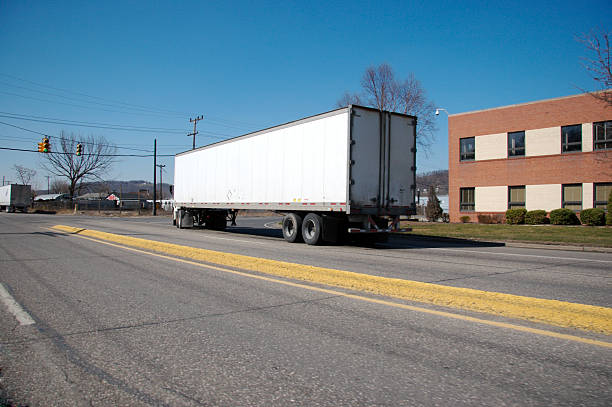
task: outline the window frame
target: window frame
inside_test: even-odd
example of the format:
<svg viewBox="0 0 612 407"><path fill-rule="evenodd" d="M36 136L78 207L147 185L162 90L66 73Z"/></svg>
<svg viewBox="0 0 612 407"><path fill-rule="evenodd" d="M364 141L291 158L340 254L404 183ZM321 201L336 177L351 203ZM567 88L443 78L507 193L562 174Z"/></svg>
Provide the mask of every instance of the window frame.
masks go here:
<svg viewBox="0 0 612 407"><path fill-rule="evenodd" d="M580 206L580 209L570 209L576 212L580 212L583 208L583 196L584 192L583 189L583 185L580 183L576 183L572 184L562 184L562 208L565 208L570 205ZM580 201L567 201L566 203L565 196L565 188L568 187L574 187L579 185L580 189Z"/></svg>
<svg viewBox="0 0 612 407"><path fill-rule="evenodd" d="M605 200L602 200L598 201L596 191L597 193L597 186L612 186L612 182L604 182L602 183L594 183L593 186L593 208L597 208L598 206L596 205L603 205L603 208L600 208L607 212L607 201L608 197L605 197Z"/></svg>
<svg viewBox="0 0 612 407"><path fill-rule="evenodd" d="M461 138L459 139L460 143L460 162L467 161L475 161L475 137L464 137L466 138ZM467 157L468 158L464 158L464 154L462 151L462 147L464 140L472 140L473 150L471 151L471 158ZM466 153L466 157L470 153Z"/></svg>
<svg viewBox="0 0 612 407"><path fill-rule="evenodd" d="M526 153L525 132L524 130L522 131L507 132L507 156L508 158L517 157L525 157ZM511 136L518 135L519 135L522 134L523 140L523 147L519 149L523 150L521 155L516 153L517 148L515 147L511 148L513 147L510 146ZM513 155L510 151L514 151Z"/></svg>
<svg viewBox="0 0 612 407"><path fill-rule="evenodd" d="M593 151L609 150L612 149L612 120L605 120L607 121L595 122L593 124ZM603 125L603 130L605 134L603 140L597 140L597 125ZM611 146L609 147L597 148L598 144L604 144L604 146L608 144ZM610 128L610 133L606 132L606 128ZM608 124L609 122L609 126L605 126Z"/></svg>
<svg viewBox="0 0 612 407"><path fill-rule="evenodd" d="M460 190L459 208L460 212L475 212L475 187L461 187ZM463 198L463 191L468 191L471 190L473 199L471 203L464 203ZM468 206L468 208L464 208L464 206ZM469 208L470 206L471 208L470 210Z"/></svg>
<svg viewBox="0 0 612 407"><path fill-rule="evenodd" d="M582 152L582 124L574 124L572 125L561 126L561 153L566 154L577 153ZM564 137L564 128L569 128L571 127L575 127L580 129L580 142L566 142L567 137ZM566 148L570 146L574 146L579 144L579 149L573 150L567 150Z"/></svg>
<svg viewBox="0 0 612 407"><path fill-rule="evenodd" d="M524 185L515 185L513 186L508 186L508 209L518 209L522 208L525 209L526 207L526 186ZM521 188L524 192L524 201L520 202L513 202L511 201L512 193L512 189L515 188Z"/></svg>

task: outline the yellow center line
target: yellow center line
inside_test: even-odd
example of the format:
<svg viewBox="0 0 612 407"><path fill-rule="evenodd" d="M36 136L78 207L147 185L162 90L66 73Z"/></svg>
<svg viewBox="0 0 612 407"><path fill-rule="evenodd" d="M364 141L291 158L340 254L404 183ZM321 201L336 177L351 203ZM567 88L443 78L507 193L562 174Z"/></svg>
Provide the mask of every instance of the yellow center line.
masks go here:
<svg viewBox="0 0 612 407"><path fill-rule="evenodd" d="M306 285L248 273L217 266L151 252L109 242L97 238L93 238L84 236L80 233L76 234L73 235L84 239L135 252L195 266L275 283L284 285L353 299L368 302L439 316L509 329L562 339L605 347L612 348L612 343L585 338L573 335L563 334L555 332L502 322L493 321L414 306L373 298L366 297L334 290ZM69 227L54 227L54 229L70 232ZM71 228L72 230L81 232L82 229ZM308 280L317 283L321 282L316 280ZM611 310L607 308L597 307L606 310ZM344 288L355 289L350 287L342 287ZM488 312L494 314L500 314L493 312ZM136 239L138 240L147 241L143 239ZM123 236L113 235L119 237L125 237ZM573 305L583 305L569 303ZM594 307L586 305L584 307ZM558 300L553 302L560 303Z"/></svg>

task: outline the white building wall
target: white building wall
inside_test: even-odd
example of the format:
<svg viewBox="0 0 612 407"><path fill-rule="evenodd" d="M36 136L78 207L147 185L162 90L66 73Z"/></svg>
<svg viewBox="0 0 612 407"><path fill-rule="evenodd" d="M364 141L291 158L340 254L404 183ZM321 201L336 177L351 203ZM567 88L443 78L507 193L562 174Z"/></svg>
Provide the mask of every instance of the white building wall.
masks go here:
<svg viewBox="0 0 612 407"><path fill-rule="evenodd" d="M525 156L536 156L561 154L561 131L560 127L550 127L552 128L534 129L525 131L525 141L526 147Z"/></svg>
<svg viewBox="0 0 612 407"><path fill-rule="evenodd" d="M582 151L584 152L588 152L593 151L593 124L591 123L583 123L582 126Z"/></svg>
<svg viewBox="0 0 612 407"><path fill-rule="evenodd" d="M589 208L593 208L594 194L594 187L593 183L583 183L582 186L582 208L585 209Z"/></svg>
<svg viewBox="0 0 612 407"><path fill-rule="evenodd" d="M496 134L477 136L475 138L475 160L503 159L507 157L507 133L499 133L501 134Z"/></svg>
<svg viewBox="0 0 612 407"><path fill-rule="evenodd" d="M507 186L492 186L488 187L475 187L475 211L480 212L504 212L507 210L508 206Z"/></svg>
<svg viewBox="0 0 612 407"><path fill-rule="evenodd" d="M550 210L561 208L562 202L561 200L562 192L561 184L547 184L543 185L526 185L526 210L540 210L552 211Z"/></svg>

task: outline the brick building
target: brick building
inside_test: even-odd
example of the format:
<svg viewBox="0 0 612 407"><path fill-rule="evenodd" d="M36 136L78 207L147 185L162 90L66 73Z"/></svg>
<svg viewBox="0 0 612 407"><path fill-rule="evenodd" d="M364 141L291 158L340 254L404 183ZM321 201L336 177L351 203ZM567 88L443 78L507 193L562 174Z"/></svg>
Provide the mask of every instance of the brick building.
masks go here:
<svg viewBox="0 0 612 407"><path fill-rule="evenodd" d="M476 222L478 214L503 214L510 208L542 209L548 211L563 207L578 211L585 208L604 207L612 187L612 108L588 93L572 96L470 112L449 115L449 212L451 222L458 222L464 214Z"/></svg>

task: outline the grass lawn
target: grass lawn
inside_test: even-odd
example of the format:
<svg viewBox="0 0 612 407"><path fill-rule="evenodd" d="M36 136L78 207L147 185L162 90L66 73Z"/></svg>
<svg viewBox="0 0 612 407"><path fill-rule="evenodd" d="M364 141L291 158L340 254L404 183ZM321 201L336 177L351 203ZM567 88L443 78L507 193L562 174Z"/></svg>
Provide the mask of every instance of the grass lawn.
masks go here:
<svg viewBox="0 0 612 407"><path fill-rule="evenodd" d="M402 222L402 227L409 227L413 230L406 234L468 239L533 242L608 247L612 247L612 227L567 226L547 225L540 225L536 226L526 225L484 224L468 224Z"/></svg>

